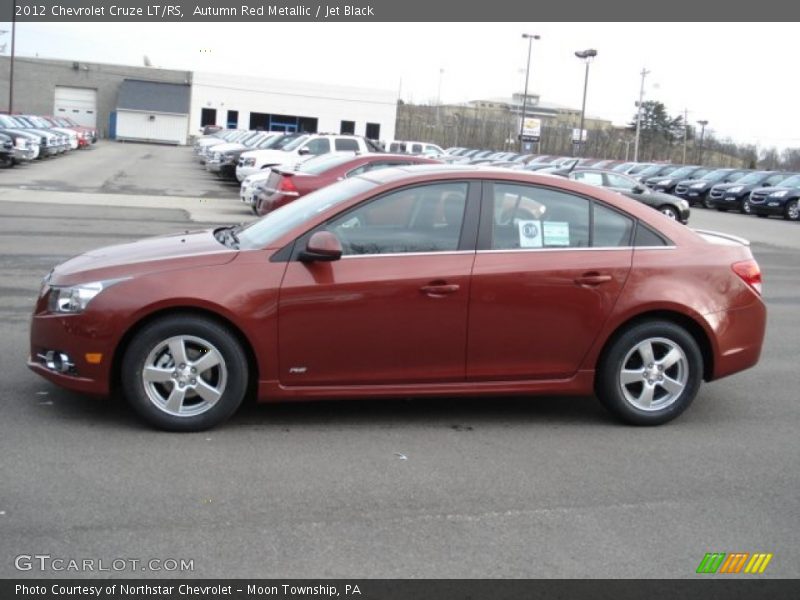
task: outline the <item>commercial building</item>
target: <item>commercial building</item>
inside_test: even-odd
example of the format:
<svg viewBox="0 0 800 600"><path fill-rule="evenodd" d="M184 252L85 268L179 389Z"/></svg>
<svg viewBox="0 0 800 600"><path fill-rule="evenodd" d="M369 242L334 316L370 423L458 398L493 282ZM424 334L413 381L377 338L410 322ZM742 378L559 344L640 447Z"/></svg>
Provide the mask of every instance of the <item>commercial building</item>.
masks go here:
<svg viewBox="0 0 800 600"><path fill-rule="evenodd" d="M354 133L378 140L394 139L397 104L396 94L392 91L234 75L201 73L156 68L25 57L17 57L15 61L13 112L69 116L82 125L96 127L101 137L183 144L205 125L279 131ZM0 111L8 111L9 57L0 57Z"/></svg>

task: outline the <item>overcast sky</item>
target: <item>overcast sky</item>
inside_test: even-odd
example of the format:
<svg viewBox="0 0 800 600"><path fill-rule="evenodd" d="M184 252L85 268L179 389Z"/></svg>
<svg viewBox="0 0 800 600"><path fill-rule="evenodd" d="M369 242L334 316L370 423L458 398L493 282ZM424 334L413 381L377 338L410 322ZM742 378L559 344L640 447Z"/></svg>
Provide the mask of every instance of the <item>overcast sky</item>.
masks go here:
<svg viewBox="0 0 800 600"><path fill-rule="evenodd" d="M141 65L146 54L155 66L382 88L399 92L405 101L427 102L436 100L441 71L441 101L456 102L489 97L506 97L523 89L528 42L520 37L523 32L541 35L533 44L529 90L541 95L542 100L580 108L585 68L572 52L593 47L599 54L590 67L587 114L626 124L634 115L643 66L650 71L645 81L645 99L660 100L675 115L688 108L690 122L705 118L716 135L763 146L800 146L800 123L796 109L800 86L794 63L797 46L797 23L722 23L700 24L668 23L321 23L120 24L110 23L85 24L17 23L17 54L22 55ZM9 40L7 34L0 36L0 47Z"/></svg>

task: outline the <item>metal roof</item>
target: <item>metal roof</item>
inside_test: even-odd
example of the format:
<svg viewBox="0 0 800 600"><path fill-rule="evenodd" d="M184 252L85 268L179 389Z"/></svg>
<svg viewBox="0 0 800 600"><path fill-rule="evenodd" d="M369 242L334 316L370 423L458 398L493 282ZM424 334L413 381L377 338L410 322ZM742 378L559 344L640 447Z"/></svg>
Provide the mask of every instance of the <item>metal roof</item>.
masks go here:
<svg viewBox="0 0 800 600"><path fill-rule="evenodd" d="M124 79L120 87L117 106L117 110L132 110L159 113L188 114L190 103L190 85L130 79Z"/></svg>

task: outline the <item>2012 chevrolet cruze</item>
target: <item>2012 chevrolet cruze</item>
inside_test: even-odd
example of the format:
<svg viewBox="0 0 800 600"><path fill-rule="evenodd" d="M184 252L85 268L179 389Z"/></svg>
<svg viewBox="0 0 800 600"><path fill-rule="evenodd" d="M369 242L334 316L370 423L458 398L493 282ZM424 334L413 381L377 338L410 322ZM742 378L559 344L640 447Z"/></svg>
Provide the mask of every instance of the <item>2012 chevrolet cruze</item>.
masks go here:
<svg viewBox="0 0 800 600"><path fill-rule="evenodd" d="M703 379L709 381L752 367L759 359L767 315L760 295L762 275L745 241L725 235L694 231L637 202L613 192L557 178L509 170L429 165L369 172L326 187L247 225L164 236L87 252L56 267L44 280L32 320L30 368L62 387L105 396L120 388L138 413L156 427L172 430L199 430L219 424L235 412L249 391L263 402L331 398L564 394L597 396L618 417L633 424L659 424L678 416L693 400Z"/></svg>

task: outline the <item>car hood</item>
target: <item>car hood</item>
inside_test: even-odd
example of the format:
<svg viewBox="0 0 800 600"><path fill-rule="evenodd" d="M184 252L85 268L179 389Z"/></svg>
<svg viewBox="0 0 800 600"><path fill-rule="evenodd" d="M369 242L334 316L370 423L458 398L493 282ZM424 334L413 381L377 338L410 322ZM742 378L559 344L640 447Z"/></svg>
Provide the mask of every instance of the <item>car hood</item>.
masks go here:
<svg viewBox="0 0 800 600"><path fill-rule="evenodd" d="M228 263L236 256L237 251L223 245L216 240L213 229L209 229L147 238L132 242L95 249L70 259L54 268L50 281L54 285L68 285L112 278L127 277L148 273L206 265L216 265Z"/></svg>
<svg viewBox="0 0 800 600"><path fill-rule="evenodd" d="M214 152L218 152L223 153L227 151L240 150L246 147L242 144L234 142L226 142L226 143L214 145Z"/></svg>
<svg viewBox="0 0 800 600"><path fill-rule="evenodd" d="M760 193L769 194L779 191L790 191L796 188L779 186L775 186L773 187L760 187L755 189L754 192Z"/></svg>
<svg viewBox="0 0 800 600"><path fill-rule="evenodd" d="M297 161L297 156L291 152L287 152L280 150L264 149L262 150L253 150L245 152L242 156L247 158L254 157L257 161L278 164L283 164L289 162Z"/></svg>

